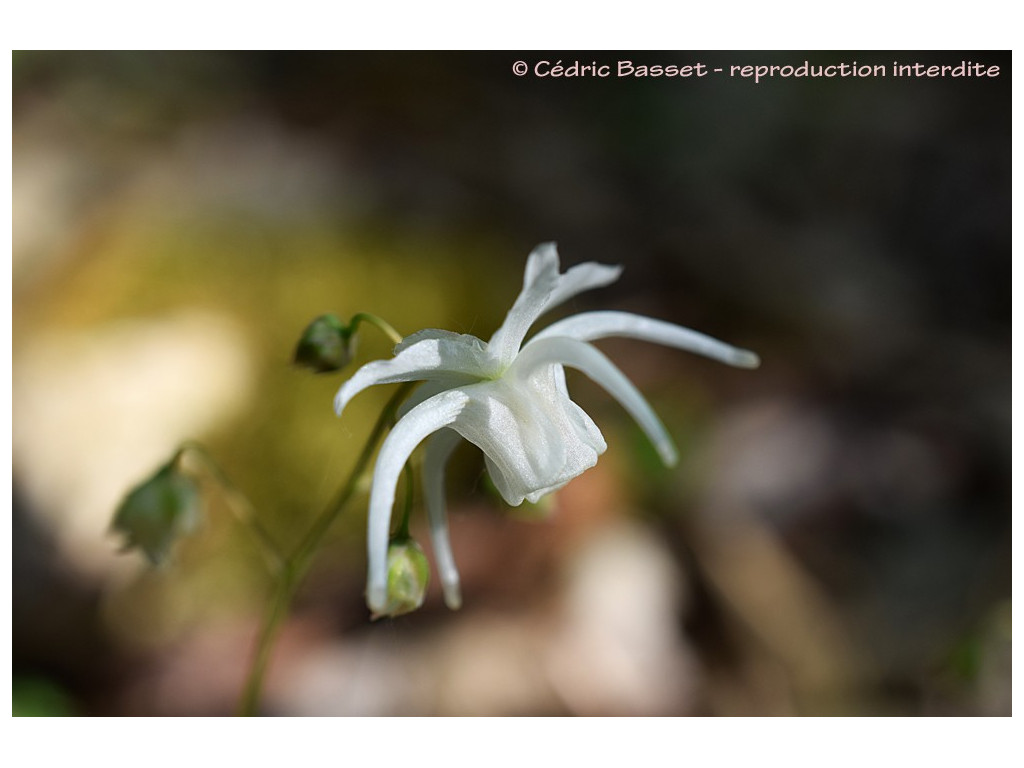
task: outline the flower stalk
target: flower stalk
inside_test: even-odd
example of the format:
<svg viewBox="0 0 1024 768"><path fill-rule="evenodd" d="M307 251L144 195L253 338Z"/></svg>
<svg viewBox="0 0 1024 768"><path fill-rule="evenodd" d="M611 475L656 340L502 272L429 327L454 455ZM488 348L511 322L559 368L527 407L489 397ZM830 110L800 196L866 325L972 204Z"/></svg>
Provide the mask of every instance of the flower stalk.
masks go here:
<svg viewBox="0 0 1024 768"><path fill-rule="evenodd" d="M283 565L285 558L280 548L267 530L259 521L253 505L248 498L233 482L202 444L194 441L187 441L180 446L172 461L179 465L183 463L186 457L190 456L199 461L200 465L211 475L220 491L228 509L238 522L254 536L271 568L278 568Z"/></svg>
<svg viewBox="0 0 1024 768"><path fill-rule="evenodd" d="M413 384L404 384L392 396L378 418L349 475L334 498L314 521L310 529L290 555L283 559L276 577L277 581L261 627L239 703L238 715L251 716L258 714L265 676L274 645L282 625L289 613L291 604L306 575L323 538L355 493L375 451L385 433L394 422L399 405L408 395Z"/></svg>

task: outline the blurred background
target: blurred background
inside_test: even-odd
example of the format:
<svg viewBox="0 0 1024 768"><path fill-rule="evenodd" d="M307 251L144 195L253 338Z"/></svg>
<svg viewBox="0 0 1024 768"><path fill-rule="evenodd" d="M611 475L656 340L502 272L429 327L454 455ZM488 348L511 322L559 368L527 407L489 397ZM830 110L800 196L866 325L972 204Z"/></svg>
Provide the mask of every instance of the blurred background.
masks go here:
<svg viewBox="0 0 1024 768"><path fill-rule="evenodd" d="M364 602L365 495L334 528L284 629L269 677L263 711L281 715L1010 715L1010 56L996 53L116 53L14 53L13 66L13 699L15 715L215 715L232 713L271 582L250 536L235 523L215 484L204 480L205 522L164 567L151 569L107 530L118 501L189 438L203 442L284 546L295 543L347 474L390 389L367 391L337 420L331 398L347 374L313 376L289 364L297 336L316 314L377 312L405 334L428 326L489 337L516 296L529 250L556 239L564 266L592 260L626 267L618 284L578 297L551 317L596 307L629 310L683 324L761 354L762 368L749 372L641 342L610 340L599 344L649 398L680 447L680 466L666 470L628 415L588 379L570 372L569 389L602 429L610 447L599 463L540 508L508 510L489 489L478 450L460 447L447 473L453 547L464 578L464 609L448 612L434 583L421 611L371 623ZM998 79L560 79L512 76L515 61L744 64L982 62L1003 68ZM367 327L357 363L389 354L388 341ZM412 530L427 545L421 508Z"/></svg>

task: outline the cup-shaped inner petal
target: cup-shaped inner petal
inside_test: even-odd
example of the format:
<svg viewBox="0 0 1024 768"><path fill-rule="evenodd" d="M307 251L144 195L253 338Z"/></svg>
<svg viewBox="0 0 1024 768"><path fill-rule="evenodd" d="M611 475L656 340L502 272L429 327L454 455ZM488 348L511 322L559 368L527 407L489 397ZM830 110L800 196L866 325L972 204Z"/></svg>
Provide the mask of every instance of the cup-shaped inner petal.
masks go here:
<svg viewBox="0 0 1024 768"><path fill-rule="evenodd" d="M464 388L470 400L452 427L484 452L489 473L502 498L512 506L518 506L524 499L534 502L547 493L555 490L594 465L607 446L597 426L566 394L562 366L552 365L539 368L528 377L509 377Z"/></svg>

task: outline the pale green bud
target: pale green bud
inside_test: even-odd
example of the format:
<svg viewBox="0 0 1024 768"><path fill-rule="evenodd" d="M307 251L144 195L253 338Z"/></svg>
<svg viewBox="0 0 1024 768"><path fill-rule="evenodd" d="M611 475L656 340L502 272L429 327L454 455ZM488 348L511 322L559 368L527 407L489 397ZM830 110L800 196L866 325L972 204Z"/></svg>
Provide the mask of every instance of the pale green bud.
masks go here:
<svg viewBox="0 0 1024 768"><path fill-rule="evenodd" d="M387 557L387 601L383 610L374 615L374 619L384 616L398 616L418 609L423 603L429 581L429 563L421 547L411 538L392 540L389 546Z"/></svg>
<svg viewBox="0 0 1024 768"><path fill-rule="evenodd" d="M333 314L326 314L318 317L310 323L304 331L297 345L294 356L294 363L318 373L328 373L340 370L349 364L355 355L357 336Z"/></svg>
<svg viewBox="0 0 1024 768"><path fill-rule="evenodd" d="M175 542L181 537L192 532L198 527L202 512L201 497L194 481L177 469L177 461L173 460L127 494L116 512L111 526L112 530L125 536L124 550L139 548L153 565L158 565L165 560Z"/></svg>

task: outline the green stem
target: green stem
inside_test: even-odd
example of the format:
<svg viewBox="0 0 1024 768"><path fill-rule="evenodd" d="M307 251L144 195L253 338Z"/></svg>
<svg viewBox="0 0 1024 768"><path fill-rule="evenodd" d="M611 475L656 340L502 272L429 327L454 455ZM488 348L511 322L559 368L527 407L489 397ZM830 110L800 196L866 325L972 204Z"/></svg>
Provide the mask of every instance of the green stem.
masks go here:
<svg viewBox="0 0 1024 768"><path fill-rule="evenodd" d="M377 446L384 433L392 424L398 407L413 387L415 383L405 383L398 389L386 405L374 426L348 478L335 497L316 520L289 560L297 569L297 578L301 578L320 541L337 518L356 490L362 475L367 468Z"/></svg>
<svg viewBox="0 0 1024 768"><path fill-rule="evenodd" d="M287 617L290 605L297 587L297 582L290 568L286 567L282 572L266 614L257 642L250 668L243 689L238 709L239 716L252 716L257 715L263 688L264 679L270 656L284 619Z"/></svg>
<svg viewBox="0 0 1024 768"><path fill-rule="evenodd" d="M386 405L374 426L352 470L336 496L313 523L309 531L289 557L283 561L278 582L268 607L256 646L239 705L239 714L245 716L257 715L266 670L281 626L289 611L291 603L307 572L322 539L356 491L380 440L393 421L398 407L415 383L406 383L399 388Z"/></svg>
<svg viewBox="0 0 1024 768"><path fill-rule="evenodd" d="M403 500L403 507L398 530L396 534L395 538L401 540L410 539L410 533L409 528L414 496L414 484L413 486L414 474L411 465L407 462L404 468L405 482L405 488Z"/></svg>
<svg viewBox="0 0 1024 768"><path fill-rule="evenodd" d="M285 562L285 557L271 535L259 522L252 504L246 496L238 489L201 443L186 440L180 447L172 462L179 461L187 453L195 456L216 480L230 511L254 536L258 540L263 552L271 562L272 567L282 567Z"/></svg>
<svg viewBox="0 0 1024 768"><path fill-rule="evenodd" d="M391 325L381 318L371 313L358 313L351 318L349 326L350 332L354 334L360 322L368 322L376 326L396 344L400 343L403 338Z"/></svg>

